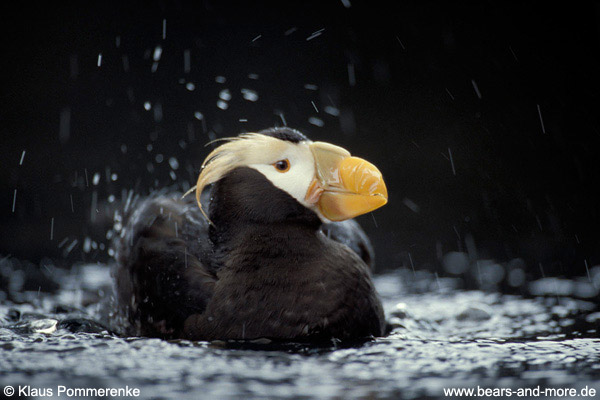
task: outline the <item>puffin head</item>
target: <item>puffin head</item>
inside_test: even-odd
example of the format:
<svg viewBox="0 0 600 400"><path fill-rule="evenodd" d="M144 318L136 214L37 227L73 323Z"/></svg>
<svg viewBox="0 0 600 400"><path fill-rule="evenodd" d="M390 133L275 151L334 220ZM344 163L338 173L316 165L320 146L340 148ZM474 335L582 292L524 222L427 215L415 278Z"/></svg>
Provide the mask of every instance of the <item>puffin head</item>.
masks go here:
<svg viewBox="0 0 600 400"><path fill-rule="evenodd" d="M236 188L236 193L230 190L227 196L243 206L243 213L266 214L272 215L270 219L298 213L298 208L309 210L310 214L318 216L321 222L342 221L374 210L386 204L388 197L387 190L380 171L372 164L358 157L353 157L346 149L324 142L312 142L298 131L288 128L273 128L255 133L247 133L228 139L209 154L205 160L195 188L197 203L206 217L201 200L201 193L206 186L221 181L229 181L229 186ZM286 207L290 212L284 212Z"/></svg>

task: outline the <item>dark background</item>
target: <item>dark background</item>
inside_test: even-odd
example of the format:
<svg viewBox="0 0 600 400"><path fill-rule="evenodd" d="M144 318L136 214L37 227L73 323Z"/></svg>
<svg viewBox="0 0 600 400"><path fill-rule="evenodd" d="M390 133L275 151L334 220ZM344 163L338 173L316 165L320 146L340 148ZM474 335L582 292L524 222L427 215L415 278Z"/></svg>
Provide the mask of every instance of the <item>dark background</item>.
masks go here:
<svg viewBox="0 0 600 400"><path fill-rule="evenodd" d="M331 141L376 164L384 173L391 198L388 206L360 219L376 245L379 270L411 265L445 274L441 257L451 251L467 251L471 259L494 259L505 264L519 259L530 279L545 275L586 276L586 268L600 263L598 179L600 8L598 3L508 2L370 2L338 1L237 4L221 1L83 5L10 8L2 11L0 118L0 253L39 263L45 259L69 265L76 261L107 260L108 239L99 227L108 196L113 194L119 204L131 189L144 196L153 188L194 183L209 140L284 124L302 130L313 139ZM222 89L228 89L232 97L225 111L216 106ZM256 90L258 102L244 100L240 89ZM190 71L183 70L186 49L190 55ZM171 178L171 156L180 164ZM158 63L152 60L157 46L163 50ZM311 117L321 118L322 127L309 123ZM92 224L92 203L99 210ZM215 82L218 75L227 78L224 83Z"/></svg>

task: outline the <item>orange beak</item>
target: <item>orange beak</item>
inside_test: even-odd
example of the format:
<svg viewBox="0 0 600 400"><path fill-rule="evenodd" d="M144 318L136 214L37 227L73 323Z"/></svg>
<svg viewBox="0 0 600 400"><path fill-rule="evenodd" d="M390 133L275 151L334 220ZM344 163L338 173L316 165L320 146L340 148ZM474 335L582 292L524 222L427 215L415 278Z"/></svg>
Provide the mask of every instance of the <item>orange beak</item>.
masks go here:
<svg viewBox="0 0 600 400"><path fill-rule="evenodd" d="M307 192L305 199L309 204L316 204L322 215L332 221L340 221L352 218L372 211L386 204L388 200L387 190L380 171L372 164L358 157L353 157L343 148L322 142L313 142L310 147L315 159L316 175Z"/></svg>

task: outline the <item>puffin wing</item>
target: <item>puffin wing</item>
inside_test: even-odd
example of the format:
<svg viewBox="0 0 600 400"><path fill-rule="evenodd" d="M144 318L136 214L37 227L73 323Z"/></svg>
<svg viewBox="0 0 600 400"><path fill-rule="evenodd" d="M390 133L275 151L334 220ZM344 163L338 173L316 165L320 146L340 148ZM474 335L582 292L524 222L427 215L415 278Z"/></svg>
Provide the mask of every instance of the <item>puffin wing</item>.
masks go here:
<svg viewBox="0 0 600 400"><path fill-rule="evenodd" d="M214 285L217 279L210 262L212 249L208 237L208 225L193 199L181 199L179 195L149 198L141 201L130 216L117 244L117 264L115 273L116 293L122 316L127 320L123 322L125 332L135 335L170 338L179 336L185 320L189 315L203 312L207 303L212 296Z"/></svg>
<svg viewBox="0 0 600 400"><path fill-rule="evenodd" d="M347 246L363 260L370 270L374 270L375 257L375 253L372 245L367 235L357 221L351 219L339 222L332 222L323 224L322 229L323 233L329 238L334 241L343 244Z"/></svg>

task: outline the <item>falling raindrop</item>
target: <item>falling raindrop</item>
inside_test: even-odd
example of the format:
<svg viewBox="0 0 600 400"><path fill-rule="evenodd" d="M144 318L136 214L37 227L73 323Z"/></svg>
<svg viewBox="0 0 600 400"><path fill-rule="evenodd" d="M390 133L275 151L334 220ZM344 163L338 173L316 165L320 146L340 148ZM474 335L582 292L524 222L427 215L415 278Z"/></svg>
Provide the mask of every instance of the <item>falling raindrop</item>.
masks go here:
<svg viewBox="0 0 600 400"><path fill-rule="evenodd" d="M84 239L83 246L82 245L84 253L89 253L91 250L91 238L87 237Z"/></svg>
<svg viewBox="0 0 600 400"><path fill-rule="evenodd" d="M156 103L154 107L153 108L153 116L155 121L158 122L162 121L163 115L162 111L162 107L161 103Z"/></svg>
<svg viewBox="0 0 600 400"><path fill-rule="evenodd" d="M122 58L123 70L126 72L130 71L129 70L129 59L127 55L123 55Z"/></svg>
<svg viewBox="0 0 600 400"><path fill-rule="evenodd" d="M229 90L230 89L224 89L219 92L219 98L224 101L229 101L231 98L231 94Z"/></svg>
<svg viewBox="0 0 600 400"><path fill-rule="evenodd" d="M326 106L324 110L325 112L326 113L335 117L337 117L340 115L340 111L338 108L331 106Z"/></svg>
<svg viewBox="0 0 600 400"><path fill-rule="evenodd" d="M250 89L241 89L241 93L242 93L244 99L252 102L256 102L257 101L259 97L256 91L254 91Z"/></svg>
<svg viewBox="0 0 600 400"><path fill-rule="evenodd" d="M402 50L406 50L406 49L403 43L397 35L396 38L400 45L402 49Z"/></svg>
<svg viewBox="0 0 600 400"><path fill-rule="evenodd" d="M478 98L481 99L482 97L481 93L477 84L475 81L476 80L471 80L471 82Z"/></svg>
<svg viewBox="0 0 600 400"><path fill-rule="evenodd" d="M351 87L355 86L356 82L355 71L354 64L348 63L347 67L348 71L348 74L349 84Z"/></svg>
<svg viewBox="0 0 600 400"><path fill-rule="evenodd" d="M456 175L456 172L453 160L452 152L450 148L448 148L449 157L451 164L453 175Z"/></svg>
<svg viewBox="0 0 600 400"><path fill-rule="evenodd" d="M177 170L179 168L179 164L178 160L174 157L170 157L172 158L169 158L169 163L170 167L174 170Z"/></svg>
<svg viewBox="0 0 600 400"><path fill-rule="evenodd" d="M441 287L438 274L436 270L435 274L436 282L437 282L438 290L441 291Z"/></svg>
<svg viewBox="0 0 600 400"><path fill-rule="evenodd" d="M410 252L408 252L409 259L413 273L413 276L416 276L416 273L413 260Z"/></svg>
<svg viewBox="0 0 600 400"><path fill-rule="evenodd" d="M276 113L280 118L284 126L287 126L287 124L284 114L281 112L276 112Z"/></svg>
<svg viewBox="0 0 600 400"><path fill-rule="evenodd" d="M57 247L59 248L63 248L61 247L64 246L69 239L68 237L65 237L58 245Z"/></svg>
<svg viewBox="0 0 600 400"><path fill-rule="evenodd" d="M310 117L308 121L311 124L319 127L323 127L324 125L324 123L322 119L318 118L313 116L314 117Z"/></svg>
<svg viewBox="0 0 600 400"><path fill-rule="evenodd" d="M71 112L69 107L66 107L61 110L60 116L59 131L59 139L62 144L66 143L70 136L70 126Z"/></svg>
<svg viewBox="0 0 600 400"><path fill-rule="evenodd" d="M515 60L516 61L518 62L518 59L513 49L512 50L512 46L509 46L509 49Z"/></svg>
<svg viewBox="0 0 600 400"><path fill-rule="evenodd" d="M322 34L325 29L326 28L323 28L314 32L308 37L307 36L306 41L309 41L316 38Z"/></svg>
<svg viewBox="0 0 600 400"><path fill-rule="evenodd" d="M156 46L153 53L153 60L155 61L159 61L160 59L162 54L162 50L161 46Z"/></svg>
<svg viewBox="0 0 600 400"><path fill-rule="evenodd" d="M586 268L587 276L591 283L592 281L592 279L590 273L588 264L587 260L588 259L584 260L585 268Z"/></svg>
<svg viewBox="0 0 600 400"><path fill-rule="evenodd" d="M78 244L78 240L76 239L74 239L65 250L64 256L65 254L65 256L69 254L75 247Z"/></svg>
<svg viewBox="0 0 600 400"><path fill-rule="evenodd" d="M191 68L191 54L189 49L185 49L187 50L184 50L184 73L189 73Z"/></svg>
<svg viewBox="0 0 600 400"><path fill-rule="evenodd" d="M403 200L403 204L415 213L419 213L420 211L420 207L410 199L408 198L404 198Z"/></svg>
<svg viewBox="0 0 600 400"><path fill-rule="evenodd" d="M537 104L537 109L541 125L542 133L546 133L543 119L540 106L541 105Z"/></svg>

